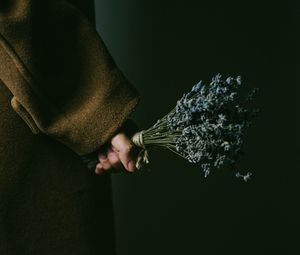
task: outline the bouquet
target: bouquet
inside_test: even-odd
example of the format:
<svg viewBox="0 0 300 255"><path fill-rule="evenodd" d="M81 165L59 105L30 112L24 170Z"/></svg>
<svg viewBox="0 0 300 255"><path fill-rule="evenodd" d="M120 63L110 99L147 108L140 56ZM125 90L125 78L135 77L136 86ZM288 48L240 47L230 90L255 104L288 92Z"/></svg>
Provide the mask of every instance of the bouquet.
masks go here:
<svg viewBox="0 0 300 255"><path fill-rule="evenodd" d="M258 89L256 88L252 89L243 99L239 90L242 84L240 76L223 79L221 75L217 74L208 85L200 81L192 87L191 91L185 94L178 100L176 105L170 112L160 119L150 128L139 132L133 135L132 140L135 145L141 147L136 164L137 169L141 169L145 165L149 163L149 156L148 149L154 146L165 148L187 160L191 163L198 164L204 173L206 178L213 169L219 168L226 164L234 166L239 158L242 154L242 148L245 134L258 110L249 107L254 95ZM244 175L236 172L236 176L247 181L251 175L250 171Z"/></svg>

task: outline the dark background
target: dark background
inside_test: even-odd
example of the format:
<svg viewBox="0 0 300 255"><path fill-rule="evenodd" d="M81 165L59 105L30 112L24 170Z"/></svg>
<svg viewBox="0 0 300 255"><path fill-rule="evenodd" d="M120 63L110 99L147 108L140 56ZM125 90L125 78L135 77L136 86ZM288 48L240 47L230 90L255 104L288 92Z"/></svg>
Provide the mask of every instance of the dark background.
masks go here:
<svg viewBox="0 0 300 255"><path fill-rule="evenodd" d="M241 1L237 3L200 1L187 0L183 1L142 0L102 0L96 2L98 30L119 67L140 92L141 100L133 116L141 129L147 128L171 109L184 92L188 91L199 79L209 82L212 76L218 73L229 75L241 75L246 89L252 87L259 87L260 91L256 101L261 110L259 117L249 131L245 145L246 154L237 168L243 171L252 171L254 175L251 181L247 183L235 178L232 172L226 168L212 173L205 179L200 169L167 151L157 150L150 152L151 160L150 170L129 175L115 174L113 178L113 185L118 255L209 254L300 254L298 243L300 239L299 180L299 77L299 20L300 10L298 1L266 2Z"/></svg>

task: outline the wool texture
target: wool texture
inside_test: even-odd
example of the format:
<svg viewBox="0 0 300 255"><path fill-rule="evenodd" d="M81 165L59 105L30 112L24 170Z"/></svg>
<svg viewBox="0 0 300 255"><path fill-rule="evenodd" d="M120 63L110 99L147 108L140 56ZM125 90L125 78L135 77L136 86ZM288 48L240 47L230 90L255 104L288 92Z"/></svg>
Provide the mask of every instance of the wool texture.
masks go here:
<svg viewBox="0 0 300 255"><path fill-rule="evenodd" d="M138 103L139 99L138 93L134 86L129 82L116 65L105 45L88 18L75 6L71 2L55 0L44 0L38 1L28 0L7 1L0 8L0 77L3 82L13 94L11 104L13 108L27 124L34 134L43 133L61 142L78 154L82 155L92 152L106 142L123 123L128 117Z"/></svg>
<svg viewBox="0 0 300 255"><path fill-rule="evenodd" d="M5 0L0 3L0 189L0 255L21 254L100 254L111 255L115 254L113 210L110 175L98 176L86 168L80 157L86 154L94 152L109 140L126 121L139 102L139 93L120 71L95 28L94 17L94 2L90 0Z"/></svg>

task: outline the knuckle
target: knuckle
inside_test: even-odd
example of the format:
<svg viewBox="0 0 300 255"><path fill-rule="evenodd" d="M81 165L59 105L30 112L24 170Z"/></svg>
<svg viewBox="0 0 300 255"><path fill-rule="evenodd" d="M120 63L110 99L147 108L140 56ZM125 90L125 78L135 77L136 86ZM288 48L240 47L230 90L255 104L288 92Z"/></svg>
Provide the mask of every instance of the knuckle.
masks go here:
<svg viewBox="0 0 300 255"><path fill-rule="evenodd" d="M108 149L107 156L109 157L111 157L117 154L116 153L114 150L110 149L109 151Z"/></svg>
<svg viewBox="0 0 300 255"><path fill-rule="evenodd" d="M108 164L109 162L109 160L107 159L100 159L99 162L104 166Z"/></svg>
<svg viewBox="0 0 300 255"><path fill-rule="evenodd" d="M104 170L109 170L111 168L111 164L107 162L103 163L102 164Z"/></svg>
<svg viewBox="0 0 300 255"><path fill-rule="evenodd" d="M111 158L110 160L110 164L114 166L115 165L119 164L120 161L116 158Z"/></svg>
<svg viewBox="0 0 300 255"><path fill-rule="evenodd" d="M107 160L108 160L106 155L102 153L99 153L98 156L98 160L101 162L107 162Z"/></svg>
<svg viewBox="0 0 300 255"><path fill-rule="evenodd" d="M133 148L133 145L132 144L128 144L124 146L124 151L123 149L124 153L126 153L127 154L131 152Z"/></svg>
<svg viewBox="0 0 300 255"><path fill-rule="evenodd" d="M116 164L120 161L118 157L117 157L115 153L109 153L108 156L109 162L111 165L115 165Z"/></svg>
<svg viewBox="0 0 300 255"><path fill-rule="evenodd" d="M117 168L119 168L121 163L119 160L114 160L110 162L111 166Z"/></svg>

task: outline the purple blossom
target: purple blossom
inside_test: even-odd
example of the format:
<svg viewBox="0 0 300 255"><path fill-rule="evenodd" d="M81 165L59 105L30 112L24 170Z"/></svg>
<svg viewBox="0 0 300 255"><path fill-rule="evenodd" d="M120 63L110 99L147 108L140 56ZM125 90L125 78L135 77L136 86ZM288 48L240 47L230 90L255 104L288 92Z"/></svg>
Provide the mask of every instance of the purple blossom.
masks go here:
<svg viewBox="0 0 300 255"><path fill-rule="evenodd" d="M143 140L143 149L140 153L139 158L139 166L148 163L147 157L146 148L152 146L160 146L169 149L192 163L198 164L204 173L206 178L214 168L220 168L226 164L233 166L243 153L242 148L246 131L252 123L252 119L258 111L257 109L251 109L249 105L257 89L253 89L244 100L239 91L242 85L241 76L224 78L218 73L209 84L205 84L201 81L195 84L189 92L184 94L173 109L169 113L159 120L150 128L137 133L135 137L142 134L142 139L137 139L138 141ZM251 172L244 175L236 172L236 177L241 178L245 181L250 180Z"/></svg>
<svg viewBox="0 0 300 255"><path fill-rule="evenodd" d="M251 125L250 110L244 105L244 101L252 99L255 89L250 93L247 98L243 101L239 100L239 90L242 84L240 75L237 78L229 77L223 80L221 75L217 74L212 80L210 84L206 85L201 81L194 85L191 91L183 95L181 99L177 101L176 110L170 113L167 118L167 127L169 132L176 131L181 131L181 135L177 136L174 140L177 152L192 163L199 163L206 176L210 173L212 168L219 168L225 164L234 164L239 156L240 156L246 130Z"/></svg>

